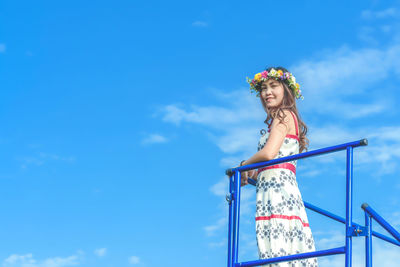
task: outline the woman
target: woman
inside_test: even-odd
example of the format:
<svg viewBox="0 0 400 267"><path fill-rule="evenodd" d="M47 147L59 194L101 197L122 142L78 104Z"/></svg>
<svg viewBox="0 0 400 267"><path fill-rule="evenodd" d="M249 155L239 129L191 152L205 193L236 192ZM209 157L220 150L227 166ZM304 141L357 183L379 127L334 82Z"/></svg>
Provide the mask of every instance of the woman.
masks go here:
<svg viewBox="0 0 400 267"><path fill-rule="evenodd" d="M257 203L256 212L256 227L257 241L260 259L264 259L315 251L314 241L301 195L296 180L296 161L284 163L242 173L242 185L248 184L248 176L257 179L256 199ZM295 78L288 70L282 67L269 68L262 72L255 75L253 80L248 79L251 90L255 91L260 98L263 107L267 114L265 122L268 126L268 133L264 130L260 139L258 147L258 152L248 159L241 162L241 166L288 156L307 150L308 141L306 137L307 127L299 116L295 98L302 98L300 87ZM302 266L313 267L318 267L317 257L266 265L272 267L298 267Z"/></svg>

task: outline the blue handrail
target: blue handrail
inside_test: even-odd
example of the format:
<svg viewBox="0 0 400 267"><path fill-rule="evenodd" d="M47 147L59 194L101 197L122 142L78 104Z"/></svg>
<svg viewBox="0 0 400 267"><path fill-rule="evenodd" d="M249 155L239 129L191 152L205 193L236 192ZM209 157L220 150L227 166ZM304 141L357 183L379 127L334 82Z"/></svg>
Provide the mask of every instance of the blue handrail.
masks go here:
<svg viewBox="0 0 400 267"><path fill-rule="evenodd" d="M355 147L364 146L368 145L368 139L362 139L357 141L346 143L334 146L323 148L294 155L275 159L269 161L256 163L239 167L234 168L230 168L225 171L228 176L232 176L235 171L241 172L260 168L290 161L321 155L339 151L347 149L349 147L353 148Z"/></svg>
<svg viewBox="0 0 400 267"><path fill-rule="evenodd" d="M372 209L366 204L362 206L365 211L365 226L358 225L352 221L352 210L353 148L369 145L367 139L360 140L315 150L290 156L252 164L234 168L227 169L226 174L230 177L229 182L229 193L226 198L229 204L228 250L228 267L236 267L255 266L291 260L340 254L345 254L345 267L352 267L352 237L362 236L366 236L366 267L372 267L372 235L400 247L400 234ZM304 201L305 207L346 225L346 235L345 246L341 247L280 257L243 262L238 262L239 237L240 200L241 184L241 172L260 168L286 162L339 151L346 150L346 218L341 217L317 207ZM385 236L379 233L372 231L371 224L371 217L383 226L396 240ZM248 178L249 184L256 186L256 181Z"/></svg>

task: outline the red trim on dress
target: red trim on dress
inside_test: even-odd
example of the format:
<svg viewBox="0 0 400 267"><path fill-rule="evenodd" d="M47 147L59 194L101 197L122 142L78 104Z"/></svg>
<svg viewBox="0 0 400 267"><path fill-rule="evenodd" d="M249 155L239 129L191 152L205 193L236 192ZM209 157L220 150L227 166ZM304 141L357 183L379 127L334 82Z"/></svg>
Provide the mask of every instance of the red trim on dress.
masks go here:
<svg viewBox="0 0 400 267"><path fill-rule="evenodd" d="M275 165L265 167L258 169L258 174L263 171L269 169L282 168L287 169L291 171L295 174L296 174L296 168L293 164L289 163L285 162L287 163L283 163Z"/></svg>
<svg viewBox="0 0 400 267"><path fill-rule="evenodd" d="M300 217L298 216L290 216L284 215L272 214L269 216L262 216L256 217L256 221L263 220L269 220L275 218L291 220L294 219L300 220L304 227L309 227L309 223L304 223Z"/></svg>
<svg viewBox="0 0 400 267"><path fill-rule="evenodd" d="M299 137L296 135L295 135L288 134L284 137L289 138L295 139L299 141ZM272 130L269 128L268 131L269 132Z"/></svg>
<svg viewBox="0 0 400 267"><path fill-rule="evenodd" d="M285 136L288 138L290 138L295 139L299 141L299 137L296 135L291 135L289 134Z"/></svg>
<svg viewBox="0 0 400 267"><path fill-rule="evenodd" d="M296 117L291 110L290 112L292 115L295 122L296 134L297 137L298 135L298 125Z"/></svg>

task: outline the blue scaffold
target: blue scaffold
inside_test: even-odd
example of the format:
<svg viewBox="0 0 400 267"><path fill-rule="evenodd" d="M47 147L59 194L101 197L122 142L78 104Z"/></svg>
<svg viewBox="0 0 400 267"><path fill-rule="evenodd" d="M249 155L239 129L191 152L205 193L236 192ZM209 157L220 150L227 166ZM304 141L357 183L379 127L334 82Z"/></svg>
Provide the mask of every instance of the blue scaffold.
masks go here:
<svg viewBox="0 0 400 267"><path fill-rule="evenodd" d="M362 206L365 216L365 225L363 226L353 222L352 216L353 167L353 149L357 147L369 145L367 139L360 140L315 150L286 157L239 167L227 169L226 173L229 177L229 193L226 197L229 204L228 246L228 252L227 267L247 267L282 262L286 261L339 254L345 254L345 267L352 267L352 237L365 237L365 257L366 267L372 267L372 236L376 237L395 245L400 246L400 234L374 210L366 202ZM346 235L344 246L323 250L273 258L256 260L244 262L239 262L238 258L239 246L239 229L240 207L241 181L241 172L265 167L295 160L307 158L335 152L346 150L346 217L344 218L304 201L304 206L309 209L342 223L345 224ZM381 234L372 230L372 218L381 225L393 238ZM256 185L256 181L249 178L249 184Z"/></svg>

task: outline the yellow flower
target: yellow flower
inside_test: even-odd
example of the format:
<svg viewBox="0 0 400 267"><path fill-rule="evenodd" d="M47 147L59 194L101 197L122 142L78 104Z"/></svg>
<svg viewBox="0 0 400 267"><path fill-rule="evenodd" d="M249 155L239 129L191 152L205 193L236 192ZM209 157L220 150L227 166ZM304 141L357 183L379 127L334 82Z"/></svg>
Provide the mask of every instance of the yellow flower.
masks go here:
<svg viewBox="0 0 400 267"><path fill-rule="evenodd" d="M297 82L296 84L296 89L299 89L300 87L300 86Z"/></svg>
<svg viewBox="0 0 400 267"><path fill-rule="evenodd" d="M254 77L254 81L255 80L258 82L259 81L261 77L261 73L257 73Z"/></svg>
<svg viewBox="0 0 400 267"><path fill-rule="evenodd" d="M278 75L281 76L283 75L283 71L282 70L278 70Z"/></svg>

